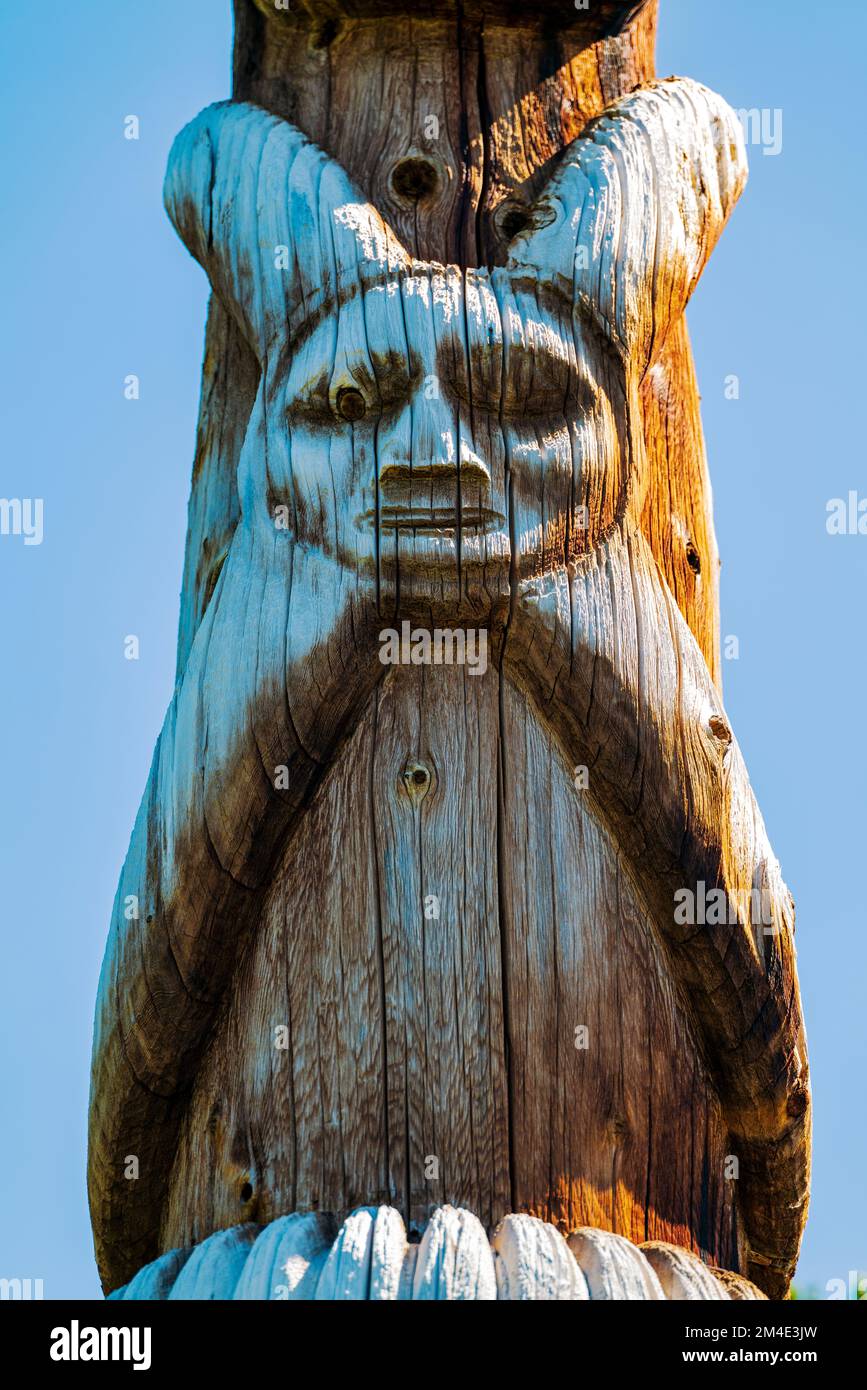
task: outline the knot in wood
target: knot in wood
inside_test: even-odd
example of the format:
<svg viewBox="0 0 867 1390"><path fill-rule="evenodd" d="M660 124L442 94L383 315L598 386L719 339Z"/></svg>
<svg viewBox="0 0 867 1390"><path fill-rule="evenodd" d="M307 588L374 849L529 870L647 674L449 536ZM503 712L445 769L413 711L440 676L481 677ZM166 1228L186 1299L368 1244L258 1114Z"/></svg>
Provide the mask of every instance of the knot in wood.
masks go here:
<svg viewBox="0 0 867 1390"><path fill-rule="evenodd" d="M498 236L505 242L510 242L523 232L539 230L552 224L557 218L556 208L540 200L533 206L517 198L506 198L497 208L493 216L493 220Z"/></svg>
<svg viewBox="0 0 867 1390"><path fill-rule="evenodd" d="M499 236L506 241L510 241L516 236L527 229L530 223L531 211L530 207L521 201L514 199L508 199L499 205L494 215L494 223Z"/></svg>
<svg viewBox="0 0 867 1390"><path fill-rule="evenodd" d="M611 1137L614 1143L620 1145L628 1138L630 1131L630 1125L628 1120L625 1115L619 1113L609 1117L609 1129Z"/></svg>
<svg viewBox="0 0 867 1390"><path fill-rule="evenodd" d="M444 175L436 160L432 156L420 153L407 155L394 166L389 177L390 190L397 200L410 205L426 202L439 194L444 183Z"/></svg>
<svg viewBox="0 0 867 1390"><path fill-rule="evenodd" d="M365 417L367 406L363 393L355 388L343 388L337 392L336 407L340 416L348 422L355 422Z"/></svg>
<svg viewBox="0 0 867 1390"><path fill-rule="evenodd" d="M793 1118L800 1118L805 1112L809 1103L809 1094L806 1082L800 1079L794 1083L787 1101L787 1114Z"/></svg>
<svg viewBox="0 0 867 1390"><path fill-rule="evenodd" d="M425 764L416 760L410 760L403 770L402 779L406 790L413 804L417 806L421 804L431 787L433 780L432 772Z"/></svg>
<svg viewBox="0 0 867 1390"><path fill-rule="evenodd" d="M727 746L732 742L732 732L726 719L722 715L714 714L708 718L708 728L713 737L721 743Z"/></svg>

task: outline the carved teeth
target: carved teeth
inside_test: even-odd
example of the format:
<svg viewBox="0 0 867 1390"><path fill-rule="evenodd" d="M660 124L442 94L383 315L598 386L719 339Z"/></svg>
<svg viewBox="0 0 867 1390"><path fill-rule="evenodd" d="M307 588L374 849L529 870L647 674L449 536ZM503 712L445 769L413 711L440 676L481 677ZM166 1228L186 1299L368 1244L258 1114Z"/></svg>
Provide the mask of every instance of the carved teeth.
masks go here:
<svg viewBox="0 0 867 1390"><path fill-rule="evenodd" d="M419 1243L411 1243L399 1211L386 1206L357 1208L340 1224L326 1213L292 1213L261 1228L248 1223L215 1233L192 1249L172 1250L143 1268L129 1284L108 1296L123 1301L214 1299L298 1301L566 1301L763 1299L764 1295L739 1274L712 1270L690 1251L655 1241L640 1248L621 1235L581 1227L566 1239L553 1225L524 1213L507 1215L489 1239L479 1219L471 1211L446 1205L435 1209Z"/></svg>

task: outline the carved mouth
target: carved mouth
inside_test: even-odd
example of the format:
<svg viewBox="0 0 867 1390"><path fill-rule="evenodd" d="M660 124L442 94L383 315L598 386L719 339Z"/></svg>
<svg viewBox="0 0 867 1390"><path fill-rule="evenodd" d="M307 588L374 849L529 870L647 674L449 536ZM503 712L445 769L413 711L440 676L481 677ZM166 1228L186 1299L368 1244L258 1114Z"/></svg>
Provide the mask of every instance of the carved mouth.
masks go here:
<svg viewBox="0 0 867 1390"><path fill-rule="evenodd" d="M464 530L489 531L502 528L505 524L505 516L492 509L473 507L463 508L459 514L454 508L423 508L403 509L392 507L383 507L379 511L378 524L380 531L396 531L406 529L421 533ZM375 527L377 523L376 511L368 510L360 519L362 523Z"/></svg>

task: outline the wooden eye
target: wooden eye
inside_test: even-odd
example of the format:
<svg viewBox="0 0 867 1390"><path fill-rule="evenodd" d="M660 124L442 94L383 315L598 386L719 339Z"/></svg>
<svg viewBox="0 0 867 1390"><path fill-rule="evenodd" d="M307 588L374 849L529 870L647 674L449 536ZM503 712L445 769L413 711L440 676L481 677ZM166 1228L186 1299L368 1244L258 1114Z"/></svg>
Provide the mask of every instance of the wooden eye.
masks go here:
<svg viewBox="0 0 867 1390"><path fill-rule="evenodd" d="M346 420L352 422L360 420L366 414L366 403L363 394L355 388L342 388L337 392L336 407L339 414Z"/></svg>

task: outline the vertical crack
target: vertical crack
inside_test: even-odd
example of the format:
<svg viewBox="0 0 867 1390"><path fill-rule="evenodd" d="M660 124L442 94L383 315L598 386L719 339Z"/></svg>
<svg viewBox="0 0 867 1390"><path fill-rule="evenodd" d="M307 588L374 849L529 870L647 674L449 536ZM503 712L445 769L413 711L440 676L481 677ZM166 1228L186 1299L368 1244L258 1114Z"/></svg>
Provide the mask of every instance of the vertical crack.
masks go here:
<svg viewBox="0 0 867 1390"><path fill-rule="evenodd" d="M375 776L380 690L374 692L372 704L372 734L368 770L368 789L375 891L377 962L381 1024L381 1046L383 1089L383 1130L385 1173L385 1185L389 1201L394 1197L391 1178L391 1158L390 1137L387 991L384 958L384 937L379 860L379 850L376 820ZM405 1148L408 1155L408 1134ZM407 1184L409 1172L407 1158Z"/></svg>

